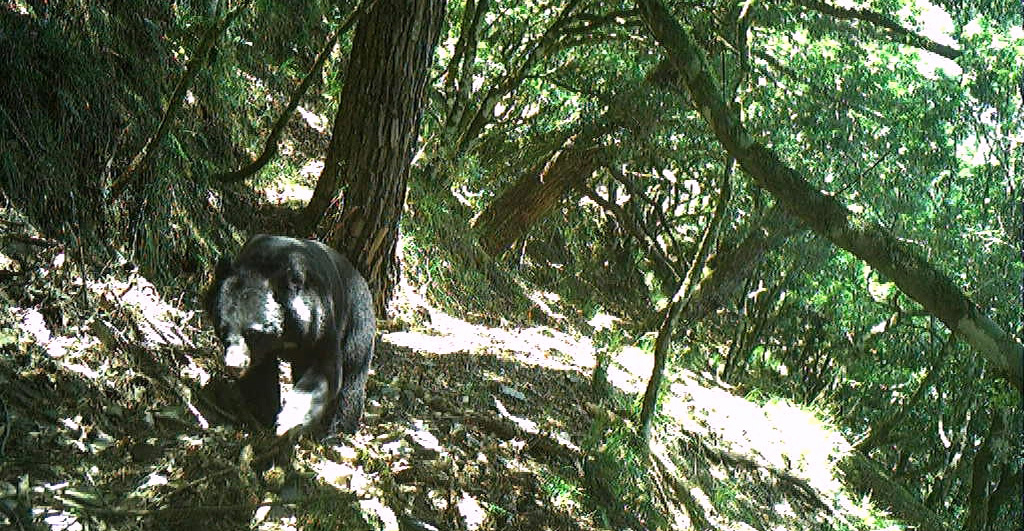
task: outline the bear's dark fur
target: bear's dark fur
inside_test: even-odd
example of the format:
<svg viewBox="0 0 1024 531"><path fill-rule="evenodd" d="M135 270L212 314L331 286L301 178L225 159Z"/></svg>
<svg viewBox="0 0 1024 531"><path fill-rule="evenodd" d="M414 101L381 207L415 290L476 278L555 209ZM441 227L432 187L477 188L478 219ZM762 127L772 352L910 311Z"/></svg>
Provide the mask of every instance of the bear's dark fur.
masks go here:
<svg viewBox="0 0 1024 531"><path fill-rule="evenodd" d="M316 429L321 427L354 433L362 416L366 381L374 351L375 327L372 298L366 282L346 258L322 243L279 236L255 235L245 244L233 262L224 261L219 265L207 297L207 309L224 348L225 365L239 374L240 392L257 420L282 435L294 429ZM285 396L282 407L278 367L279 359L290 363L293 387Z"/></svg>

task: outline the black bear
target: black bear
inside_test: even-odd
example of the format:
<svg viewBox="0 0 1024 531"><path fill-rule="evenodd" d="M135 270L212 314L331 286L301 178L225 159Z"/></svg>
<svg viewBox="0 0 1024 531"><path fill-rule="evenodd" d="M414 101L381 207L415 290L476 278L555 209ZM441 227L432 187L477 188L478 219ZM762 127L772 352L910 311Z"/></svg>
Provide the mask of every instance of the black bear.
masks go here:
<svg viewBox="0 0 1024 531"><path fill-rule="evenodd" d="M207 297L207 309L224 348L224 364L238 376L241 394L258 421L283 435L295 429L303 430L329 428L351 433L356 432L363 410L365 387L374 349L375 320L371 295L365 280L346 258L324 244L315 241L260 234L248 239L233 262L221 261ZM290 363L293 387L285 396L282 405L279 378L279 359Z"/></svg>

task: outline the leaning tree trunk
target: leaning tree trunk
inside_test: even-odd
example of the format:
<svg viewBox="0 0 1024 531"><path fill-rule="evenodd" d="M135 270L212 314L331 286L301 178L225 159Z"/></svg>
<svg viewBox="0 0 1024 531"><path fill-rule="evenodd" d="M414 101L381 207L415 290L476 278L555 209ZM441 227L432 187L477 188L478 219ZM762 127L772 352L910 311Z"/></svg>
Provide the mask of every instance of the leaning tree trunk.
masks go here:
<svg viewBox="0 0 1024 531"><path fill-rule="evenodd" d="M838 462L837 466L849 484L853 486L857 493L866 497L869 496L899 518L923 531L936 531L950 529L939 515L924 505L916 494L889 477L885 470L874 461L858 450L852 450Z"/></svg>
<svg viewBox="0 0 1024 531"><path fill-rule="evenodd" d="M622 94L613 102L594 128L586 128L568 140L555 154L538 175L528 174L522 176L486 207L475 223L481 245L489 255L496 256L508 250L531 230L533 225L550 213L573 188L586 194L584 186L592 173L608 162L602 147L601 136L614 129L629 129L639 135L650 134L650 124L661 116L656 112L630 112L630 106L633 101L648 97L645 86L632 93ZM667 68L660 65L651 72L648 80L659 85L658 72ZM563 9L563 15L572 9L571 5ZM468 137L464 133L463 142Z"/></svg>
<svg viewBox="0 0 1024 531"><path fill-rule="evenodd" d="M665 370L675 328L681 314L695 291L711 249L716 243L718 233L726 212L731 193L730 175L732 167L731 163L726 166L722 179L718 201L699 246L684 277L680 283L666 311L655 342L654 363L651 376L645 391L640 417L640 434L645 443L649 442L653 423Z"/></svg>
<svg viewBox="0 0 1024 531"><path fill-rule="evenodd" d="M582 186L590 176L601 164L601 147L578 147L570 140L548 163L538 175L526 174L506 190L487 207L478 218L475 225L482 246L489 255L496 256L508 250L517 241L538 221L550 212L570 189Z"/></svg>
<svg viewBox="0 0 1024 531"><path fill-rule="evenodd" d="M418 134L428 73L444 13L445 2L441 0L380 0L358 24L346 73L346 80L334 124L324 168L313 196L304 213L303 221L308 232L326 233L328 243L348 255L367 279L374 294L378 315L383 312L397 279L395 255L399 223L404 204L411 161ZM316 226L326 217L331 222L319 231ZM346 186L343 194L338 194L342 183Z"/></svg>
<svg viewBox="0 0 1024 531"><path fill-rule="evenodd" d="M855 255L892 280L904 292L961 337L990 362L994 368L1018 389L1024 388L1024 348L977 307L947 275L925 260L919 251L878 225L854 214L836 198L822 193L780 159L776 153L753 139L740 122L739 117L721 98L722 93L702 50L659 0L638 0L637 4L652 33L666 51L694 102L720 142L759 186L767 190L792 214L800 219L817 234Z"/></svg>

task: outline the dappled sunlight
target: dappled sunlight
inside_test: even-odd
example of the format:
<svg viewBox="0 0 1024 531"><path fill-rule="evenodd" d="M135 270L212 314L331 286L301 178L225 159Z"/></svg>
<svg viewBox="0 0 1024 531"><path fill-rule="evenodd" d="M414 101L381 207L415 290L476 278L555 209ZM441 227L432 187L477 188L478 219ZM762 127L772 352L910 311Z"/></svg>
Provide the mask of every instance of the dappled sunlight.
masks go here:
<svg viewBox="0 0 1024 531"><path fill-rule="evenodd" d="M766 466L795 473L816 482L815 487L825 490L839 486L831 479L832 460L850 448L841 435L829 429L811 413L789 403L777 401L760 406L724 388L711 386L689 371L683 371L681 377L670 388L671 395L664 403L664 413L673 417L682 429L694 435L719 441L731 452L754 456Z"/></svg>
<svg viewBox="0 0 1024 531"><path fill-rule="evenodd" d="M590 370L595 362L593 342L587 337L577 338L553 328L542 326L508 329L475 324L448 314L434 307L408 283L402 282L399 287L402 296L412 308L418 308L427 313L429 318L422 331L399 331L382 334L382 340L393 345L438 354L450 354L458 352L505 352L515 356L519 362L557 370Z"/></svg>
<svg viewBox="0 0 1024 531"><path fill-rule="evenodd" d="M315 130L319 133L325 133L327 128L328 121L327 117L324 116L311 111L300 105L296 109L299 114L307 125Z"/></svg>
<svg viewBox="0 0 1024 531"><path fill-rule="evenodd" d="M705 445L711 441L732 460L760 468L768 476L803 482L844 513L859 518L869 518L871 507L865 500L852 496L845 490L834 466L851 451L851 446L837 429L822 421L815 413L783 400L773 400L760 405L690 371L681 371L663 402L663 413L673 418L675 423L664 428L669 434L678 431L678 436L695 438ZM708 470L711 477L722 483L733 482L732 471L717 464ZM778 516L793 515L793 510L788 501L776 507ZM747 504L757 504L742 493L736 493L734 498ZM651 447L655 451L668 451L662 447ZM733 528L740 522L732 522L726 527Z"/></svg>
<svg viewBox="0 0 1024 531"><path fill-rule="evenodd" d="M114 509L128 513L180 506L185 500L218 505L225 519L236 518L259 530L300 530L315 527L308 515L372 523L375 529L497 529L506 524L526 529L598 528L587 464L593 457L592 391L588 377L595 361L594 343L548 327L500 328L474 324L437 310L420 300L419 314L428 316L419 328L385 333L368 390L364 424L357 435L338 437L325 446L302 438L292 462L271 460L266 470L253 461L266 435L238 428L199 390L216 382L216 349L210 344L198 350L194 314L179 310L145 279L133 271L123 282L104 277L85 284L101 308L90 327L71 322L53 325L45 310L12 306L7 312L23 348L31 347L60 366L54 375L70 393L49 425L35 423L38 439L58 449L75 476L113 476L115 466L132 471L116 488L121 497ZM678 422L662 424L651 445L670 475L701 517L714 529L754 529L744 513L770 511L767 521L805 522L807 507L742 487L745 481L776 483L789 475L800 478L849 514L867 513L863 503L847 498L831 470L843 440L809 412L782 402L752 403L706 377L683 371L669 389L661 411ZM651 372L651 353L629 346L614 352L608 379L627 399L641 395ZM59 508L88 487L80 484L55 487L49 507L36 513L54 529L82 529ZM693 527L685 509L669 508L665 517L679 528ZM123 393L123 407L96 391L101 382ZM632 511L634 501L611 498L600 503ZM725 462L707 458L707 452L729 456ZM619 478L598 475L600 483L618 482ZM641 467L637 477L646 482L650 471Z"/></svg>
<svg viewBox="0 0 1024 531"><path fill-rule="evenodd" d="M262 191L267 201L273 205L284 205L303 206L309 202L313 194L313 190L311 187L292 182L280 182L271 186L265 187ZM299 173L312 175L317 173L321 170L323 165L322 161L312 161L301 169Z"/></svg>
<svg viewBox="0 0 1024 531"><path fill-rule="evenodd" d="M557 294L548 292L538 291L534 290L526 294L528 299L532 302L548 317L556 321L562 321L566 319L565 315L554 310L551 305L560 301L561 297Z"/></svg>
<svg viewBox="0 0 1024 531"><path fill-rule="evenodd" d="M10 307L8 310L14 318L19 329L24 333L24 337L28 338L45 350L51 358L62 358L66 356L73 358L79 353L99 345L99 340L89 334L78 334L71 336L64 336L52 334L42 314L34 308L28 308ZM76 371L90 378L96 377L96 371L84 365L74 363Z"/></svg>
<svg viewBox="0 0 1024 531"><path fill-rule="evenodd" d="M160 525L186 525L193 506L212 511L206 522L231 522L266 531L314 529L360 523L375 529L592 529L629 527L630 520L607 524L617 514L643 514L636 492L651 488L656 495L687 502L663 505L665 521L681 530L706 525L713 529L793 529L813 520L828 526L841 518L815 513L794 486L804 485L849 518L870 516L866 501L847 497L832 468L846 442L812 413L783 402L753 403L706 375L673 371L650 448L666 474L660 475L633 450L632 405L644 391L654 359L650 352L631 346L614 349L607 380L614 385L613 398L595 396L589 377L596 361L594 341L544 326L509 328L476 324L434 308L407 284L402 291L411 326L383 334L368 388L364 422L357 434L331 437L324 443L301 437L290 457L267 453L273 436L246 424L221 393L217 349L181 300L168 299L137 271L117 267L123 278L110 274L83 281L69 261L57 260L43 281L56 282L78 296L63 301L89 300L96 308L84 323L71 306L22 304L0 311L11 327L16 348L47 368L26 371L5 360L3 381L19 378L14 417L29 439L10 442L23 455L61 467L54 477L32 477L35 516L53 529L86 529L81 523L103 512L151 524L163 510L178 516ZM615 325L611 316L599 316L594 330ZM41 416L24 413L52 398ZM608 458L608 469L591 467L597 457ZM594 412L605 407L616 409L600 421ZM97 492L116 493L116 500L100 497ZM556 302L539 293L540 302Z"/></svg>
<svg viewBox="0 0 1024 531"><path fill-rule="evenodd" d="M607 376L609 383L627 393L643 393L653 370L654 361L653 354L637 347L631 346L625 346L615 354L609 367Z"/></svg>
<svg viewBox="0 0 1024 531"><path fill-rule="evenodd" d="M181 325L191 320L195 313L181 310L181 300L176 305L172 305L163 299L157 289L148 279L133 270L126 281L112 275L99 281L87 283L89 290L98 297L105 307L130 312L135 316L135 324L144 346L150 348L169 346L174 347L190 347L194 346L189 335L183 332Z"/></svg>

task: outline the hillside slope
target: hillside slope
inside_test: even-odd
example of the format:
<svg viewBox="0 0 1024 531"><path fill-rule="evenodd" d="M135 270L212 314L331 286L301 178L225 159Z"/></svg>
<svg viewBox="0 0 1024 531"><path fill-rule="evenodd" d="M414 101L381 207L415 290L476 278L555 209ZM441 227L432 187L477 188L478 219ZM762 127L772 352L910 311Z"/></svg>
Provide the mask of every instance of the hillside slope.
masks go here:
<svg viewBox="0 0 1024 531"><path fill-rule="evenodd" d="M811 414L781 402L755 403L695 373L677 373L663 408L665 418L648 455L634 447L628 416L649 368L649 355L636 348L618 352L608 376L614 387L608 394L596 394L590 380L596 350L590 340L546 327L509 329L478 326L434 309L409 284L401 287L400 313L407 317L382 335L363 428L355 436L277 446L269 435L244 428L219 365L213 339L190 301L163 293L127 263L84 269L61 242L44 239L14 212L4 210L0 239L0 395L3 422L0 443L0 527L20 529L276 529L860 529L886 527L862 500L848 495L834 468L850 447L835 430Z"/></svg>

